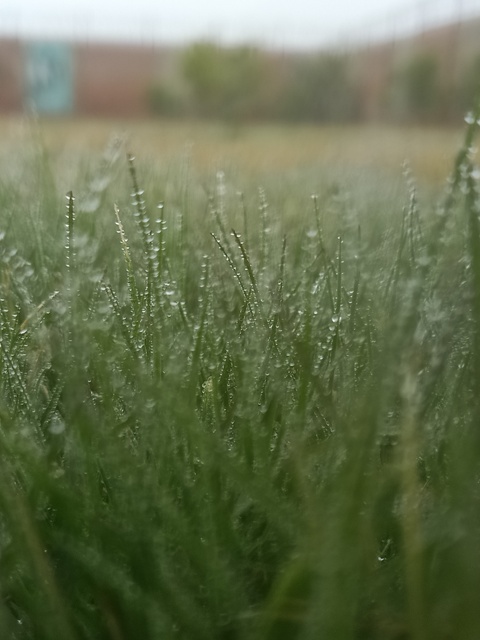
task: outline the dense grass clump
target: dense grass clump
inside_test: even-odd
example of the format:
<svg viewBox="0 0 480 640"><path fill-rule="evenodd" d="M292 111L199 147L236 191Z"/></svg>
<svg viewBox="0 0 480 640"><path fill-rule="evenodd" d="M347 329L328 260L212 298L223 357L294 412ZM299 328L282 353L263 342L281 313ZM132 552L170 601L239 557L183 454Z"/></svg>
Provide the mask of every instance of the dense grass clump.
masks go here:
<svg viewBox="0 0 480 640"><path fill-rule="evenodd" d="M311 198L301 188L283 199L265 189L236 193L223 173L211 183L180 175L158 180L130 157L124 162L114 153L68 195L63 213L47 158L41 156L21 180L1 184L0 261L0 638L61 640L214 639L477 639L480 635L480 324L480 244L478 175L470 156L476 123L473 117L444 195L420 205L413 179L407 175L403 209L394 202L364 200L338 182Z"/></svg>

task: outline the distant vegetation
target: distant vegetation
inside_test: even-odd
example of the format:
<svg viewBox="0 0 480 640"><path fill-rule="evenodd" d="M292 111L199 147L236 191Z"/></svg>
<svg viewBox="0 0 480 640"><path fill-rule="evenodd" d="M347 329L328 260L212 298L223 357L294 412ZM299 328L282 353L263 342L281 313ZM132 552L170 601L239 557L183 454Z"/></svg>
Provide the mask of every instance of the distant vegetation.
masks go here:
<svg viewBox="0 0 480 640"><path fill-rule="evenodd" d="M164 117L223 121L234 125L262 121L302 123L362 123L367 122L457 125L471 108L480 85L480 19L446 25L408 38L358 45L348 44L327 50L290 51L269 49L251 45L226 47L215 42L203 41L181 48L158 44L153 46L111 43L39 43L38 48L27 41L0 38L0 114L28 112L33 106L38 114L66 114L91 117L147 117L153 115Z"/></svg>
<svg viewBox="0 0 480 640"><path fill-rule="evenodd" d="M448 50L451 44L446 36L440 46L407 41L398 45L381 45L348 53L322 52L314 54L274 53L251 47L225 48L210 42L193 44L177 56L176 73L151 87L150 102L152 110L161 116L183 115L239 121L267 119L315 123L377 120L422 123L442 123L457 122L471 106L480 86L480 49L460 60L454 59L456 52Z"/></svg>

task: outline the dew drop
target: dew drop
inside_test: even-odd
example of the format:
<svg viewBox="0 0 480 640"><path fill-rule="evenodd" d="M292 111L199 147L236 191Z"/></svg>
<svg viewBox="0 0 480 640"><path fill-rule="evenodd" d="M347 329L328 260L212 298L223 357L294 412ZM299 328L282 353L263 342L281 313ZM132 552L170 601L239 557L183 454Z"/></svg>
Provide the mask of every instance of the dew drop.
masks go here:
<svg viewBox="0 0 480 640"><path fill-rule="evenodd" d="M63 420L62 420L57 416L53 418L49 428L49 430L52 434L57 435L62 434L65 430L65 424Z"/></svg>

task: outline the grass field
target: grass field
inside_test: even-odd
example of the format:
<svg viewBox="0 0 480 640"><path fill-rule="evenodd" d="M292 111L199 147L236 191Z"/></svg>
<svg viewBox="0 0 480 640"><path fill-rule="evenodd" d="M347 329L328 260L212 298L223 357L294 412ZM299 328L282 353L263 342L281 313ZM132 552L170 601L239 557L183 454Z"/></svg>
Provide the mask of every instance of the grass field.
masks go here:
<svg viewBox="0 0 480 640"><path fill-rule="evenodd" d="M130 149L136 149L143 158L172 163L188 154L193 166L200 171L210 171L232 167L258 175L303 169L332 167L336 169L380 169L398 177L405 159L410 163L417 180L436 185L447 177L451 168L451 159L461 145L462 129L424 129L412 127L362 126L347 125L318 127L312 126L253 125L236 126L199 122L181 122L157 120L143 121L74 120L45 120L41 124L44 145L55 155L83 155L102 150L113 132L124 138ZM3 117L0 121L0 136L5 150L15 153L20 139L30 143L32 123L23 119Z"/></svg>
<svg viewBox="0 0 480 640"><path fill-rule="evenodd" d="M478 125L474 122L463 132L260 128L229 131L225 127L158 123L136 124L129 142L107 142L110 126L100 123L47 122L40 127L3 120L0 189L0 638L18 640L256 639L261 640L476 640L480 635L480 274L479 177L473 144Z"/></svg>

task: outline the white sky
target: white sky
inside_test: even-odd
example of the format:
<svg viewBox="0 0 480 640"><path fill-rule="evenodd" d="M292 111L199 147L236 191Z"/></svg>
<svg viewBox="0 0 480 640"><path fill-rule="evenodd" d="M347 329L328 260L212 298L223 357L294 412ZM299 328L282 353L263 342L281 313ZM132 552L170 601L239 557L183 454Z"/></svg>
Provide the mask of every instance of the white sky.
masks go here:
<svg viewBox="0 0 480 640"><path fill-rule="evenodd" d="M339 42L342 38L357 39L369 39L378 34L392 35L398 32L420 29L426 24L445 21L459 14L480 13L480 0L234 0L106 0L0 0L0 33L12 35L43 37L128 39L143 41L183 42L203 38L216 39L225 42L255 42L273 46L309 48Z"/></svg>

